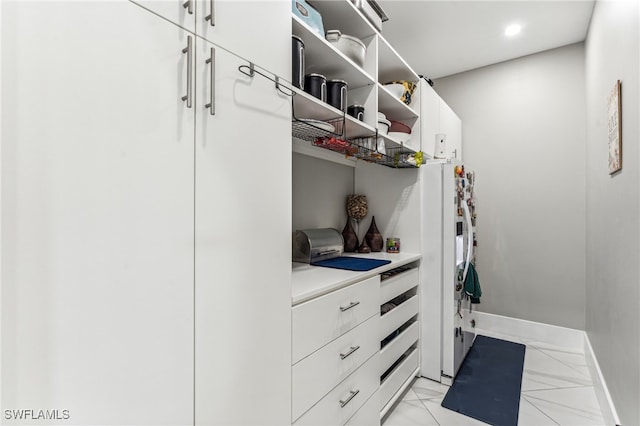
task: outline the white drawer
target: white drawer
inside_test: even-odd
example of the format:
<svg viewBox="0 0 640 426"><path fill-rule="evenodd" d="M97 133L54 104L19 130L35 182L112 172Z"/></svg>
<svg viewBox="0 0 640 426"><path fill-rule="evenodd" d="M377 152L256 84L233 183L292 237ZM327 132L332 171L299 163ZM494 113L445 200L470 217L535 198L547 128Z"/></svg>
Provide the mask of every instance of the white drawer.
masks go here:
<svg viewBox="0 0 640 426"><path fill-rule="evenodd" d="M380 392L376 391L369 399L347 422L345 426L380 426Z"/></svg>
<svg viewBox="0 0 640 426"><path fill-rule="evenodd" d="M380 383L380 377L378 373L379 367L379 353L376 353L353 373L331 391L294 423L296 425L342 425L355 414L378 388Z"/></svg>
<svg viewBox="0 0 640 426"><path fill-rule="evenodd" d="M412 346L419 338L419 324L417 321L412 324L399 335L397 336L380 351L381 359L381 368L380 373L381 375L396 362L396 360Z"/></svg>
<svg viewBox="0 0 640 426"><path fill-rule="evenodd" d="M375 314L366 321L295 364L292 369L292 418L295 420L339 383L353 372L376 352L379 351L380 343L378 338L379 316Z"/></svg>
<svg viewBox="0 0 640 426"><path fill-rule="evenodd" d="M387 279L381 281L380 288L380 299L381 305L387 302L419 284L419 268L413 268L413 269L406 271Z"/></svg>
<svg viewBox="0 0 640 426"><path fill-rule="evenodd" d="M407 358L404 359L402 363L397 366L391 374L387 376L380 386L381 401L380 410L383 410L385 406L393 397L407 380L412 379L414 373L418 367L418 350L414 349Z"/></svg>
<svg viewBox="0 0 640 426"><path fill-rule="evenodd" d="M380 317L380 340L382 340L412 317L418 313L419 307L419 295L414 295L414 296L394 308Z"/></svg>
<svg viewBox="0 0 640 426"><path fill-rule="evenodd" d="M375 276L360 282L301 304L292 308L292 364L296 363L301 359L353 328L375 314L379 312L379 276Z"/></svg>

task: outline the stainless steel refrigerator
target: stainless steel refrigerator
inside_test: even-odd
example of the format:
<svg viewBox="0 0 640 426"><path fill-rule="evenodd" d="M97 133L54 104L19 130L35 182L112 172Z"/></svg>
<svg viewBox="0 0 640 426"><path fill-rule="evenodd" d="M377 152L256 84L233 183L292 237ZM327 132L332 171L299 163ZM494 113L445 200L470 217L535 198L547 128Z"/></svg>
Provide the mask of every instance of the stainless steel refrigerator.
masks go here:
<svg viewBox="0 0 640 426"><path fill-rule="evenodd" d="M475 319L470 297L464 292L464 284L469 268L469 264L474 260L476 244L475 237L475 199L474 194L475 174L466 168L464 164L455 160L432 160L421 167L421 199L423 215L421 226L423 265L420 290L421 311L421 376L447 384L451 384L475 338Z"/></svg>

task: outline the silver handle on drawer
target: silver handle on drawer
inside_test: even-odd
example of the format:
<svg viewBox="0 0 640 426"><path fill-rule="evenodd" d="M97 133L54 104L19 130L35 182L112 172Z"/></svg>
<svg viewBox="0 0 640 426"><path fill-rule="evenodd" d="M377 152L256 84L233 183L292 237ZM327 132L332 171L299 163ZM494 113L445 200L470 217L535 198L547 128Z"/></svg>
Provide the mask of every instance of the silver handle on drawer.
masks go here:
<svg viewBox="0 0 640 426"><path fill-rule="evenodd" d="M352 346L348 352L344 354L340 353L340 358L343 360L348 357L360 348L359 344L358 346Z"/></svg>
<svg viewBox="0 0 640 426"><path fill-rule="evenodd" d="M211 66L210 72L210 102L205 105L205 108L210 108L210 115L215 115L215 48L211 47L210 50L210 58L204 61Z"/></svg>
<svg viewBox="0 0 640 426"><path fill-rule="evenodd" d="M352 390L351 392L350 390L350 395L345 400L341 400L339 401L341 408L345 407L359 392L359 390Z"/></svg>
<svg viewBox="0 0 640 426"><path fill-rule="evenodd" d="M187 108L192 108L192 37L189 35L187 39L187 46L182 50L183 54L187 54L187 95L183 96L181 100L186 101Z"/></svg>
<svg viewBox="0 0 640 426"><path fill-rule="evenodd" d="M356 302L352 302L346 307L342 307L341 305L340 310L343 312L348 310L360 304L360 302L358 301Z"/></svg>
<svg viewBox="0 0 640 426"><path fill-rule="evenodd" d="M210 0L209 2L210 6L210 14L206 16L205 15L205 20L208 21L209 21L211 27L214 27L215 25L214 4L214 0Z"/></svg>

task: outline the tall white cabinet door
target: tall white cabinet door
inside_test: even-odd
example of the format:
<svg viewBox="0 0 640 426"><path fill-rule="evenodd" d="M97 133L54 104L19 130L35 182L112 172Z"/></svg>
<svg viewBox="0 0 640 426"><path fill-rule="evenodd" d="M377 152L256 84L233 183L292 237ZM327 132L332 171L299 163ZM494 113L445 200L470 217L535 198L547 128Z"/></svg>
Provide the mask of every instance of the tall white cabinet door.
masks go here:
<svg viewBox="0 0 640 426"><path fill-rule="evenodd" d="M291 0L197 0L196 32L207 40L220 46L288 80L291 78ZM207 19L213 9L213 20Z"/></svg>
<svg viewBox="0 0 640 426"><path fill-rule="evenodd" d="M433 158L435 151L435 137L440 131L440 106L441 100L439 96L427 82L422 79L420 81L421 123L422 151Z"/></svg>
<svg viewBox="0 0 640 426"><path fill-rule="evenodd" d="M168 20L178 25L191 32L195 32L196 0L131 0L131 1Z"/></svg>
<svg viewBox="0 0 640 426"><path fill-rule="evenodd" d="M210 77L211 65L206 63L211 54L212 44L198 40L196 118L196 265L196 339L195 369L196 425L233 424L289 424L291 420L291 150L290 99L276 91L273 83L257 74L253 78L243 75L237 68L246 62L220 48L215 47L215 116L205 105L211 102Z"/></svg>
<svg viewBox="0 0 640 426"><path fill-rule="evenodd" d="M194 112L186 107L180 97L186 93L186 32L128 1L92 2L2 1L2 103L1 155L2 205L2 318L1 373L3 424L19 423L6 410L51 410L67 424L144 425L193 424Z"/></svg>
<svg viewBox="0 0 640 426"><path fill-rule="evenodd" d="M442 100L440 102L440 133L445 133L447 136L446 143L447 141L447 158L455 158L462 161L462 125L461 120L449 106Z"/></svg>

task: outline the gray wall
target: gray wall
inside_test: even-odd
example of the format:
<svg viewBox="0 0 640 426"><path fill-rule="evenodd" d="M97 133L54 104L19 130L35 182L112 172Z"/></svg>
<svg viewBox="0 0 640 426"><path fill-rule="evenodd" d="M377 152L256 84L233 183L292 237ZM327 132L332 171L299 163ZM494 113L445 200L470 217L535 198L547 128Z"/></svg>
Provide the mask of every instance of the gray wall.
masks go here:
<svg viewBox="0 0 640 426"><path fill-rule="evenodd" d="M639 140L639 32L639 10L637 1L604 1L596 3L586 43L587 164L586 317L586 329L623 426L639 425L640 377L640 292L639 199L640 177L638 169L640 165ZM614 83L618 78L622 83L622 118L623 170L614 176L608 175L607 152L607 97Z"/></svg>
<svg viewBox="0 0 640 426"><path fill-rule="evenodd" d="M483 292L482 302L477 309L489 313L584 330L585 322L585 136L584 45L580 43L436 80L434 88L463 120L463 161L477 172L478 251L477 266Z"/></svg>

